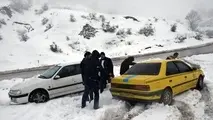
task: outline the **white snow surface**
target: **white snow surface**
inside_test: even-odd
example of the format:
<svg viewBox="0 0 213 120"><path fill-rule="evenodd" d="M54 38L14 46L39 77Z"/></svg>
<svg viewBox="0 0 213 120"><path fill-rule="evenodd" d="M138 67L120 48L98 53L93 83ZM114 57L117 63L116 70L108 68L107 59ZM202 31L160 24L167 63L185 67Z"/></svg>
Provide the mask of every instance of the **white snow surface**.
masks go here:
<svg viewBox="0 0 213 120"><path fill-rule="evenodd" d="M10 88L12 86L23 81L21 78L17 79L8 80L0 81L0 120L5 120L3 119L12 120L51 120L99 120L142 120L177 120L184 119L184 115L191 116L193 117L193 120L211 120L205 112L205 103L202 99L202 95L200 91L196 90L190 90L179 95L174 98L174 104L170 106L157 103L153 103L149 105L140 104L136 104L133 108L129 108L127 104L123 101L113 100L109 90L105 90L100 96L100 109L96 110L93 110L93 103L88 103L86 108L81 109L81 95L71 95L51 100L46 103L40 104L29 103L21 105L11 105L10 100L7 95ZM190 57L184 58L198 64L201 66L205 73L205 82L210 92L210 97L213 97L213 83L211 79L213 79L212 73L213 64L212 60L213 54L207 54L203 55L198 55ZM115 66L115 74L119 76L119 66ZM191 119L186 117L185 117L185 119Z"/></svg>
<svg viewBox="0 0 213 120"><path fill-rule="evenodd" d="M106 22L110 22L111 25L117 25L120 27L115 31L131 28L132 35L126 35L125 38L116 36L116 33L105 33L101 28L102 21L88 20L81 17L83 15L88 17L89 12L70 9L65 8L51 7L41 15L36 15L34 10L42 7L38 5L33 5L30 9L22 14L14 12L12 18L8 18L8 16L1 14L0 19L4 19L8 25L3 25L0 29L0 34L3 38L0 42L0 71L19 69L35 67L46 65L50 65L65 62L80 61L83 57L83 55L86 50L91 51L95 49L105 52L107 56L114 57L128 55L141 54L164 50L187 47L189 46L198 45L209 42L212 42L212 39L204 38L202 42L191 37L196 34L189 30L185 23L167 20L160 18L151 18L135 17L141 22L137 22L130 19L126 19L120 15L112 15L100 13L97 13L97 19L101 15L105 15ZM96 28L98 32L95 37L89 40L78 35L86 23L87 23ZM14 24L13 22L18 22L29 23L35 30L25 33L30 37L26 42L20 41L20 37L18 36L17 31L26 30L23 25ZM155 32L153 36L146 37L138 34L138 30L149 24L151 24ZM64 53L55 53L50 50L50 46L54 41ZM185 35L189 37L182 43L175 43L175 39L177 35ZM171 32L171 27L175 22L177 25L177 32ZM41 21L44 17L49 19L46 25L42 25ZM53 27L45 33L44 31L49 23L53 26ZM70 22L70 17L71 13L76 19L76 22ZM66 40L66 36L70 38L70 40ZM74 47L69 47L70 43ZM158 45L162 45L164 47L159 47ZM152 47L149 49L144 49L148 47ZM106 44L111 43L113 44Z"/></svg>

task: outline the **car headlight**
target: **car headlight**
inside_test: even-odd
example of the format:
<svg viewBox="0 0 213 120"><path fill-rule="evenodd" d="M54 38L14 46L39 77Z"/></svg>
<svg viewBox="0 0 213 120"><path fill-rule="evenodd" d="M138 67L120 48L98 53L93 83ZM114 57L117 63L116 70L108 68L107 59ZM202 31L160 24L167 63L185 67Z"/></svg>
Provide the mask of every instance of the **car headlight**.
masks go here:
<svg viewBox="0 0 213 120"><path fill-rule="evenodd" d="M10 92L8 93L15 95L20 95L22 93L21 90L10 90Z"/></svg>

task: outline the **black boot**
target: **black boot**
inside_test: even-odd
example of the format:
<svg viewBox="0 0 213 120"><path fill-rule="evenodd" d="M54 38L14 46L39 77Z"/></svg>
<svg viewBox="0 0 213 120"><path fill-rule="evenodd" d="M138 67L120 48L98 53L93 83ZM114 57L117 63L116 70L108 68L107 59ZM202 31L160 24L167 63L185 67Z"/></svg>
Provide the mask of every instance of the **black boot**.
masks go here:
<svg viewBox="0 0 213 120"><path fill-rule="evenodd" d="M94 109L99 109L99 101L94 101Z"/></svg>

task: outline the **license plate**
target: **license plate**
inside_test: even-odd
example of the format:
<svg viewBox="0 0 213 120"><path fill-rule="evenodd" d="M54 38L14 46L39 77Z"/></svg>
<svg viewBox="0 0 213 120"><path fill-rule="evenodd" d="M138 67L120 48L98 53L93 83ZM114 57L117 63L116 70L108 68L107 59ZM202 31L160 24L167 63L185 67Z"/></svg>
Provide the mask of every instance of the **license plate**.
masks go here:
<svg viewBox="0 0 213 120"><path fill-rule="evenodd" d="M121 96L128 97L133 97L133 95L128 93L120 93Z"/></svg>

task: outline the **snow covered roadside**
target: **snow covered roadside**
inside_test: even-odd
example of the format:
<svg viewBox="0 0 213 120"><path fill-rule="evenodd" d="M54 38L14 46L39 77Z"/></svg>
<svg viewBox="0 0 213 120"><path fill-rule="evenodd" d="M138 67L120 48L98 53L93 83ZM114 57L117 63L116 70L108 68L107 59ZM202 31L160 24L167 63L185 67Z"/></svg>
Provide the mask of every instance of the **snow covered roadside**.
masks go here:
<svg viewBox="0 0 213 120"><path fill-rule="evenodd" d="M213 54L206 54L202 55L196 55L191 57L187 57L186 59L193 62L194 63L199 64L203 70L205 75L206 75L205 78L204 82L205 82L207 86L209 91L210 91L212 97L213 99L213 73L212 75L213 67L213 63L212 58L213 60Z"/></svg>
<svg viewBox="0 0 213 120"><path fill-rule="evenodd" d="M23 82L23 79L14 79L12 80L5 80L0 82L0 119L15 120L26 120L30 119L35 120L39 119L40 120L68 120L66 119L73 120L132 120L155 120L156 118L159 120L190 120L188 119L197 120L211 120L206 111L206 101L202 101L202 92L195 90L190 90L174 98L175 100L174 104L170 106L165 106L159 103L155 103L148 105L139 104L132 108L130 108L123 101L113 100L111 94L107 89L100 97L100 106L101 108L97 110L93 110L93 103L87 104L88 105L85 109L81 109L81 95L67 96L51 100L46 103L40 104L29 103L22 105L9 105L9 99L7 94L11 86L19 82ZM213 54L208 54L206 55L199 55L186 58L186 59L194 62L200 64L206 75L205 82L212 97L213 95L213 81L210 81L213 77L211 73L213 67L213 63L210 58L213 58ZM119 73L119 67L115 67L115 74L118 75Z"/></svg>
<svg viewBox="0 0 213 120"><path fill-rule="evenodd" d="M90 13L77 11L68 9L51 8L42 14L37 16L34 11L40 9L41 6L34 5L29 11L25 11L24 14L19 14L15 12L11 18L1 14L1 19L4 19L7 24L2 26L0 30L0 34L3 38L0 42L0 71L19 69L35 67L60 63L65 62L70 62L79 61L82 59L83 55L86 50L91 51L95 49L106 52L106 55L110 57L115 57L129 55L141 54L174 49L186 47L208 43L213 41L213 40L205 37L201 40L195 40L195 32L189 30L185 23L168 20L161 18L150 18L136 17L141 22L137 22L130 19L126 19L121 15L114 15L99 13L94 14L96 19L88 19ZM83 26L88 23L98 31L95 36L88 40L79 35L83 27ZM20 31L26 31L26 26L18 24L14 24L14 22L22 22L30 24L35 30L24 33L30 38L24 42L19 35ZM103 31L102 23L106 22L110 22L110 26L119 26L113 33ZM147 37L143 34L139 33L140 30L151 25L154 31L153 35ZM55 53L50 50L50 46L54 42L64 53ZM176 32L171 32L171 26L177 23L177 28ZM76 19L75 23L70 21L71 14ZM105 22L100 19L100 15L104 16ZM45 32L49 25L53 27ZM125 31L130 30L128 34ZM42 22L48 19L48 21Z"/></svg>

